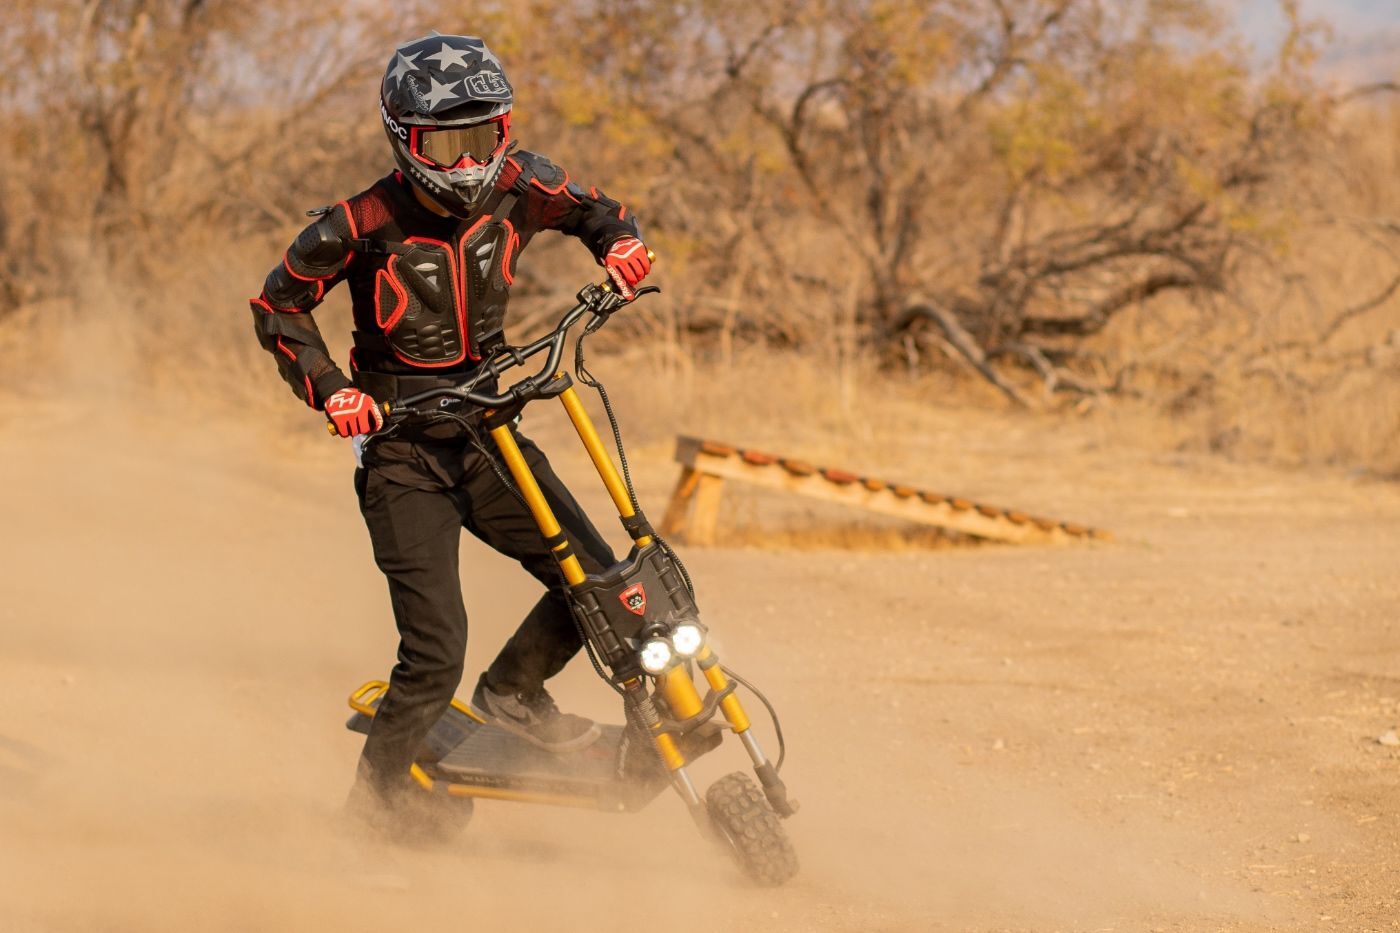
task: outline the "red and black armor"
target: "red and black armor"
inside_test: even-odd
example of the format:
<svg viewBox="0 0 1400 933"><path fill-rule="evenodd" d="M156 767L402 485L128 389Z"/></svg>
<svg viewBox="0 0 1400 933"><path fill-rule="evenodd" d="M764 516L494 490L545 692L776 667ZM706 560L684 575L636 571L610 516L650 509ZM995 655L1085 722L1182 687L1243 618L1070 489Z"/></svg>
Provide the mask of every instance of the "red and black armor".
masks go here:
<svg viewBox="0 0 1400 933"><path fill-rule="evenodd" d="M520 253L539 230L552 229L580 238L599 259L621 237L639 235L635 218L621 205L594 189L584 190L544 157L524 151L510 155L478 212L468 218L444 217L427 209L415 197L409 181L396 171L363 192L322 211L289 248L282 263L268 275L262 294L251 302L260 340L276 356L281 373L301 399L320 409L328 396L352 381L332 362L310 313L340 280L349 283L355 324L354 374L457 374L469 370L502 343L509 292Z"/></svg>

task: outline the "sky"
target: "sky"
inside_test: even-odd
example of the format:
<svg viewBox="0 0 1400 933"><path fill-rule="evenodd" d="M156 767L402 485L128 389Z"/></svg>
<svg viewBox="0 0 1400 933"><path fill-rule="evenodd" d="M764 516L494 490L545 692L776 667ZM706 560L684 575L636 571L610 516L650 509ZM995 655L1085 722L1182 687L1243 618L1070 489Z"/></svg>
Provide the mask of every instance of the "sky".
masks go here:
<svg viewBox="0 0 1400 933"><path fill-rule="evenodd" d="M1352 83L1385 80L1400 80L1400 0L1300 0L1305 17L1328 20L1334 27L1334 35L1322 63L1325 74L1341 82ZM1242 32L1254 45L1260 56L1266 56L1276 49L1284 27L1277 0L1234 0L1238 10L1237 21Z"/></svg>

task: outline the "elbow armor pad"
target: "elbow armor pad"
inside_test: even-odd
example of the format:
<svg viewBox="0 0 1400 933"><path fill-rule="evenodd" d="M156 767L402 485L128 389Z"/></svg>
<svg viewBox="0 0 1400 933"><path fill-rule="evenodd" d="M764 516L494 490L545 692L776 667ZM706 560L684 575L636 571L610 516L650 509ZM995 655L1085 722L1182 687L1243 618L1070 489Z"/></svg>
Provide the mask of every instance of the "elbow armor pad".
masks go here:
<svg viewBox="0 0 1400 933"><path fill-rule="evenodd" d="M328 377L339 377L339 372L331 360L319 331L310 315L270 311L255 299L251 305L255 332L261 345L275 357L280 374L300 399L312 406L341 386L343 377L333 379L334 387L326 382Z"/></svg>

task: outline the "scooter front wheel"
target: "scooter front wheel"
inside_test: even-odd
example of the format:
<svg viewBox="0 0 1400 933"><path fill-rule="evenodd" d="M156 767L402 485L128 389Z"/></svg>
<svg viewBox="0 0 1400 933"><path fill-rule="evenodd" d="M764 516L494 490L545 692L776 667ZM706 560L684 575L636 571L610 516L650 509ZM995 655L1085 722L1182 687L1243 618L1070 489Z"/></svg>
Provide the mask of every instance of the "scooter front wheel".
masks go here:
<svg viewBox="0 0 1400 933"><path fill-rule="evenodd" d="M707 791L705 801L707 810L714 826L728 844L731 852L744 875L762 886L774 887L785 883L797 873L798 863L795 851L780 820L755 782L746 773L734 772L719 779Z"/></svg>

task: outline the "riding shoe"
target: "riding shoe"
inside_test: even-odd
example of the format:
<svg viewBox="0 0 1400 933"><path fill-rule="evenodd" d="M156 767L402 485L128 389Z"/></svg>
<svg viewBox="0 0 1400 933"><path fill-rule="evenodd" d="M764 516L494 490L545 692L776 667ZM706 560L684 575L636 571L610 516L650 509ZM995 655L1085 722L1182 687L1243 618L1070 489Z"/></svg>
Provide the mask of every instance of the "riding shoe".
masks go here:
<svg viewBox="0 0 1400 933"><path fill-rule="evenodd" d="M472 696L471 705L486 721L547 751L558 754L573 752L588 747L601 736L601 730L594 722L584 717L560 712L553 699L542 686L532 691L513 694L496 692L489 686L483 673Z"/></svg>

